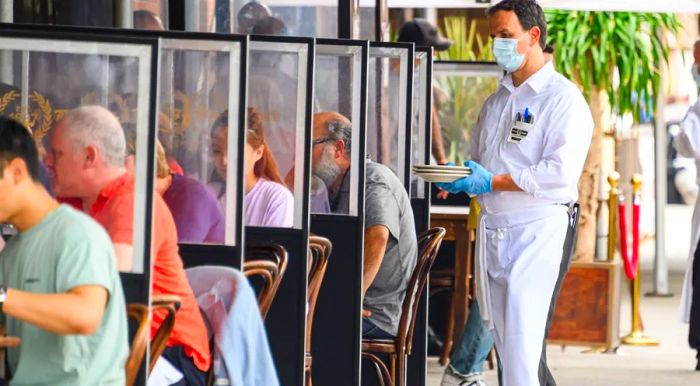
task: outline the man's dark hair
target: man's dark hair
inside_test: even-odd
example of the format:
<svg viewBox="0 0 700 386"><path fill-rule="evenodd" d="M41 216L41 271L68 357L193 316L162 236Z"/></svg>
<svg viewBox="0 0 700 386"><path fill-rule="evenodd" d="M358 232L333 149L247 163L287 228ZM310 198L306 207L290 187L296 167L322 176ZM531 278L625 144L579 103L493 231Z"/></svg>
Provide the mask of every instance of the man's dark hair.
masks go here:
<svg viewBox="0 0 700 386"><path fill-rule="evenodd" d="M535 0L504 0L487 9L487 15L491 16L499 11L511 11L515 13L523 29L528 30L536 26L540 28L541 34L539 41L541 48L545 48L547 36L547 25L543 10Z"/></svg>
<svg viewBox="0 0 700 386"><path fill-rule="evenodd" d="M548 44L543 48L543 52L545 53L554 54L555 50L554 46Z"/></svg>
<svg viewBox="0 0 700 386"><path fill-rule="evenodd" d="M21 158L27 166L28 171L33 181L40 182L39 171L39 158L36 144L30 132L21 124L9 118L0 117L0 176L2 176L3 170L9 162L16 158Z"/></svg>

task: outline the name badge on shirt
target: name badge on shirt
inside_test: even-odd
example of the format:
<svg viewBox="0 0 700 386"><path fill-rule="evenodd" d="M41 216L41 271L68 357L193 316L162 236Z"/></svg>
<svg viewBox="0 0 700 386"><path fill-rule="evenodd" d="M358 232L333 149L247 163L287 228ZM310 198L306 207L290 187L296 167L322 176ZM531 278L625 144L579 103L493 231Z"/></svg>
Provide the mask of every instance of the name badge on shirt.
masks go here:
<svg viewBox="0 0 700 386"><path fill-rule="evenodd" d="M516 120L513 125L508 134L508 142L518 144L524 139L526 138L529 133L533 128L533 125L519 120Z"/></svg>

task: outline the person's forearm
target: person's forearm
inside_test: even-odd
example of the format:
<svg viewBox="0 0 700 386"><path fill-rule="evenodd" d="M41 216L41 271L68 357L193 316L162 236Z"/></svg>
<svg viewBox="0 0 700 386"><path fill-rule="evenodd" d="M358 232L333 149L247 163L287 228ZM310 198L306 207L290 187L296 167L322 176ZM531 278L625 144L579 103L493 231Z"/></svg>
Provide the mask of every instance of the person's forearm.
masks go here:
<svg viewBox="0 0 700 386"><path fill-rule="evenodd" d="M433 105L432 110L432 128L431 139L432 151L433 155L438 163L442 164L448 162L445 152L442 133L441 126L439 122L437 111Z"/></svg>
<svg viewBox="0 0 700 386"><path fill-rule="evenodd" d="M363 296L371 285L375 278L380 268L384 253L384 249L373 248L368 252L366 247L366 250L364 259L363 280Z"/></svg>
<svg viewBox="0 0 700 386"><path fill-rule="evenodd" d="M27 292L10 288L7 293L7 297L2 307L2 311L7 315L28 323L47 331L60 335L88 335L93 333L99 325L106 302L106 289L101 306L99 299L92 298L87 300L85 296L73 293L49 294L40 294Z"/></svg>
<svg viewBox="0 0 700 386"><path fill-rule="evenodd" d="M386 238L382 232L375 234L369 230L369 235L366 231L364 251L363 276L363 296L371 285L375 278L381 266L383 259L388 239L388 230Z"/></svg>
<svg viewBox="0 0 700 386"><path fill-rule="evenodd" d="M493 176L491 185L492 191L523 191L523 189L516 185L512 178L511 174L501 174Z"/></svg>

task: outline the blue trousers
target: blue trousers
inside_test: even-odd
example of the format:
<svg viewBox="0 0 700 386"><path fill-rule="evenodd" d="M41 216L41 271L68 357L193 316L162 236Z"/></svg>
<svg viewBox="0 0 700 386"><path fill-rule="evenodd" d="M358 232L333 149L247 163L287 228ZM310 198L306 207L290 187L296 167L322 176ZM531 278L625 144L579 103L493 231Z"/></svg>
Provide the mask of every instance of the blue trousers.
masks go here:
<svg viewBox="0 0 700 386"><path fill-rule="evenodd" d="M484 327L478 307L477 302L472 302L470 309L469 315L459 342L455 345L450 359L450 363L454 370L462 375L466 375L483 371L483 364L494 344L492 333Z"/></svg>

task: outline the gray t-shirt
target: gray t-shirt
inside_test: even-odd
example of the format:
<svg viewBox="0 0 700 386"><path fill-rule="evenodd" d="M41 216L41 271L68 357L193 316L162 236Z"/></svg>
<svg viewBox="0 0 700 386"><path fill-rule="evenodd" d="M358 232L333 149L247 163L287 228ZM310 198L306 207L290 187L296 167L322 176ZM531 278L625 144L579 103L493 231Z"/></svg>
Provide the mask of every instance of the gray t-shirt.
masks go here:
<svg viewBox="0 0 700 386"><path fill-rule="evenodd" d="M377 225L383 225L388 228L390 235L383 260L378 273L365 295L363 307L372 312L369 320L383 330L393 335L397 335L403 302L407 285L417 260L417 242L414 219L409 198L404 187L398 178L388 167L368 160L366 164L365 205L365 228Z"/></svg>
<svg viewBox="0 0 700 386"><path fill-rule="evenodd" d="M8 336L18 336L21 340L20 346L8 349L8 362L13 375L10 385L121 386L125 381L124 367L128 353L128 332L126 308L112 243L102 227L86 215L63 204L32 228L13 237L0 254L0 282L12 288L33 293L64 293L75 287L87 285L96 285L107 289L109 297L98 329L90 335L58 335L3 314L1 318L5 324Z"/></svg>

